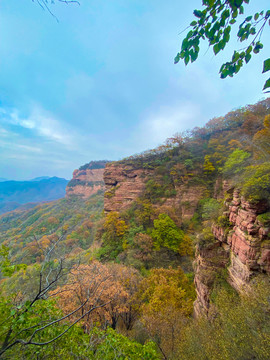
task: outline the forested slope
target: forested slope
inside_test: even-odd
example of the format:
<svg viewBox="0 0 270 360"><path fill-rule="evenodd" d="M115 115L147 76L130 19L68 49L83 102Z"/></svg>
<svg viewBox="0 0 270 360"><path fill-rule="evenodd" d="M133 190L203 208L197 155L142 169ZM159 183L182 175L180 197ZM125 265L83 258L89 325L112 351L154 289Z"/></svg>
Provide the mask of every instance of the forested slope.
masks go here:
<svg viewBox="0 0 270 360"><path fill-rule="evenodd" d="M2 326L1 339L4 358L28 358L109 359L232 359L268 359L270 351L269 305L270 239L269 235L270 217L270 98L257 104L244 107L219 118L212 119L203 127L170 138L161 147L115 162L107 163L104 172L105 191L83 200L81 191L69 198L42 205L27 211L12 212L0 218L1 261L2 273L1 292Z"/></svg>

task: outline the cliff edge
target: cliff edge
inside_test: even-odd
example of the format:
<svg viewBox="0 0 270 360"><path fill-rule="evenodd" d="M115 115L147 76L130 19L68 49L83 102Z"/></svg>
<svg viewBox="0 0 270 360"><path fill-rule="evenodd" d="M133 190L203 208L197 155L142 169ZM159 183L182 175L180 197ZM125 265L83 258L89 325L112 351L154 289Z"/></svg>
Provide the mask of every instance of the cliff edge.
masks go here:
<svg viewBox="0 0 270 360"><path fill-rule="evenodd" d="M73 178L71 180L67 185L66 190L66 197L68 198L72 196L79 196L84 199L88 198L93 195L100 191L104 191L105 185L103 180L103 176L104 170L106 163L106 161L92 161L82 166L78 169L74 170L73 174Z"/></svg>

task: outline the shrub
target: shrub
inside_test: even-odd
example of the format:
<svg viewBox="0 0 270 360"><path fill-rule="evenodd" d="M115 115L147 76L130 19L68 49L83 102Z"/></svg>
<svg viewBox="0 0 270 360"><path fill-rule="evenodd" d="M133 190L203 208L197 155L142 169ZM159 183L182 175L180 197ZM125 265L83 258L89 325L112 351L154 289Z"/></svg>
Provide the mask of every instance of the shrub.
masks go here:
<svg viewBox="0 0 270 360"><path fill-rule="evenodd" d="M202 202L202 219L204 220L208 220L213 219L216 217L217 217L220 206L219 202L216 199L210 198L206 199L205 198Z"/></svg>
<svg viewBox="0 0 270 360"><path fill-rule="evenodd" d="M154 220L154 229L152 232L152 236L154 240L154 244L158 250L162 246L177 252L179 251L179 246L184 237L183 231L179 228L177 226L171 218L166 214L160 214L158 219Z"/></svg>
<svg viewBox="0 0 270 360"><path fill-rule="evenodd" d="M262 226L269 226L270 224L270 212L266 212L268 213L261 214L257 216L257 220L261 223L264 225Z"/></svg>
<svg viewBox="0 0 270 360"><path fill-rule="evenodd" d="M229 227L230 226L230 222L228 216L224 215L222 215L218 217L217 224L222 227L225 228Z"/></svg>
<svg viewBox="0 0 270 360"><path fill-rule="evenodd" d="M255 203L265 199L269 200L270 196L270 165L269 161L259 165L249 166L246 170L243 176L242 189L242 195L249 201Z"/></svg>
<svg viewBox="0 0 270 360"><path fill-rule="evenodd" d="M201 234L198 237L198 246L201 248L207 247L208 246L214 243L215 243L216 240L212 232L210 227L207 227L203 229Z"/></svg>
<svg viewBox="0 0 270 360"><path fill-rule="evenodd" d="M227 177L240 173L244 169L247 164L247 160L250 156L250 153L249 153L237 148L237 149L232 152L225 163L223 169L223 173L225 177Z"/></svg>

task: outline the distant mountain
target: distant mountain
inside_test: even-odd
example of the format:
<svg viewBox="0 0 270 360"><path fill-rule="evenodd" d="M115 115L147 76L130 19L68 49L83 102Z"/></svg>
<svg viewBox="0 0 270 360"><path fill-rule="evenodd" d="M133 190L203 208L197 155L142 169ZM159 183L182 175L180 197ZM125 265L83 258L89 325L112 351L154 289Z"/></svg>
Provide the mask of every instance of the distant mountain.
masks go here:
<svg viewBox="0 0 270 360"><path fill-rule="evenodd" d="M63 178L53 177L49 178L45 177L44 179L38 180L35 179L30 181L6 181L0 182L0 213L13 210L17 208L23 204L30 203L34 203L54 200L59 199L65 197L65 190L68 180Z"/></svg>
<svg viewBox="0 0 270 360"><path fill-rule="evenodd" d="M42 177L37 177L30 180L31 181L38 181L50 179L50 177L48 176L40 176Z"/></svg>

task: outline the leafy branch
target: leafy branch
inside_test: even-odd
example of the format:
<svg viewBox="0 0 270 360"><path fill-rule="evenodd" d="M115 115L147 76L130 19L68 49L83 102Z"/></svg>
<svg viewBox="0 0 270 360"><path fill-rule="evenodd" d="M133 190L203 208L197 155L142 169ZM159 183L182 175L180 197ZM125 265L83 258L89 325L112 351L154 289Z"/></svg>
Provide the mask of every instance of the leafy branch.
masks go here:
<svg viewBox="0 0 270 360"><path fill-rule="evenodd" d="M226 47L230 40L232 26L236 23L238 16L244 14L244 4L248 4L250 0L203 0L204 10L194 10L193 13L196 19L191 22L188 28L192 28L183 40L181 50L176 56L174 60L175 64L182 60L186 65L190 62L196 61L198 57L200 49L200 40L207 40L210 48L212 45L215 56ZM238 41L242 42L251 39L248 45L242 49L234 51L231 61L224 63L221 67L219 72L222 79L228 76L232 77L239 72L243 65L248 63L254 54L258 54L263 47L261 40L262 33L267 25L270 25L270 10L266 11L257 12L252 16L248 16L239 26L237 37ZM263 73L270 70L269 64L270 59L264 61ZM268 79L264 85L263 91L270 87L270 79Z"/></svg>

